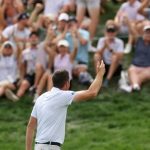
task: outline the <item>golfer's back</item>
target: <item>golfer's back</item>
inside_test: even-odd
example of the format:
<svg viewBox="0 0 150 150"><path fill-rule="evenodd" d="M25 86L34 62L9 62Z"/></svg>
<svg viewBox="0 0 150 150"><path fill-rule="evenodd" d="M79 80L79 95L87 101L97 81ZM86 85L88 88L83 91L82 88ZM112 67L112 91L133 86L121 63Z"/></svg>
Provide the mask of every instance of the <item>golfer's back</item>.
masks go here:
<svg viewBox="0 0 150 150"><path fill-rule="evenodd" d="M53 141L58 142L62 144L64 140L65 132L65 124L67 111L68 105L70 105L74 96L74 92L70 91L64 91L54 87L51 91L45 93L38 98L32 111L31 116L37 118L37 132L35 141L38 142L42 142Z"/></svg>

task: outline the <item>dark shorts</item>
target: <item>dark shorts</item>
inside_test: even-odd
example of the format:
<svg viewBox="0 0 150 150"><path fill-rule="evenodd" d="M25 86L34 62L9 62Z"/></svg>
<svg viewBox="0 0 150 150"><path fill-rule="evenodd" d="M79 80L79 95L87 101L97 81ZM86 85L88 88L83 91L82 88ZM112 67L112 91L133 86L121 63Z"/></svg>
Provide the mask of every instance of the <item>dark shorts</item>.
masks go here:
<svg viewBox="0 0 150 150"><path fill-rule="evenodd" d="M32 75L26 74L24 78L26 80L29 82L30 86L34 85L35 75L35 74Z"/></svg>
<svg viewBox="0 0 150 150"><path fill-rule="evenodd" d="M78 61L78 64L89 65L87 63L82 61Z"/></svg>
<svg viewBox="0 0 150 150"><path fill-rule="evenodd" d="M16 88L17 88L19 80L18 78L17 80L13 82L13 84L15 87Z"/></svg>
<svg viewBox="0 0 150 150"><path fill-rule="evenodd" d="M122 69L122 65L119 65L113 76L120 76ZM109 70L110 66L110 65L105 64L106 72L105 71L105 76L106 76Z"/></svg>

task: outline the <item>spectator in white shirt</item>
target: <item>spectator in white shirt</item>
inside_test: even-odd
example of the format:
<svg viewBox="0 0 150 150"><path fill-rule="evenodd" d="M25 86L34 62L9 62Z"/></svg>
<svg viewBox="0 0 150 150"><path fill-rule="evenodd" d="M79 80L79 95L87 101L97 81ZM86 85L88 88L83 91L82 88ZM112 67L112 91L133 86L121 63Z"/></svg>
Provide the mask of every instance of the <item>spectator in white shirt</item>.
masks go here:
<svg viewBox="0 0 150 150"><path fill-rule="evenodd" d="M35 67L37 59L37 55L38 47L37 47L39 39L38 36L37 32L31 32L30 36L29 37L30 47L24 50L21 56L20 73L20 85L16 95L16 99L14 99L14 95L15 95L11 90L7 91L7 97L12 100L16 100L16 101L20 99L30 87L34 84L35 72Z"/></svg>
<svg viewBox="0 0 150 150"><path fill-rule="evenodd" d="M99 39L97 47L98 50L96 54L95 52L94 58L95 66L95 71L96 69L96 65L98 60L104 60L104 62L106 66L106 78L103 84L104 87L108 87L109 83L109 82L115 74L119 76L122 68L121 63L122 57L123 59L124 44L122 40L116 37L117 33L117 27L114 21L109 20L108 22L107 20L105 32L105 36Z"/></svg>
<svg viewBox="0 0 150 150"><path fill-rule="evenodd" d="M29 28L27 27L28 23L28 19L29 17L27 13L24 13L20 14L18 18L18 22L15 24L8 27L3 30L2 35L2 42L8 40L10 40L14 45L16 49L17 53L17 57L18 59L20 55L22 50L25 48L25 44L27 43L30 32Z"/></svg>
<svg viewBox="0 0 150 150"><path fill-rule="evenodd" d="M7 42L4 42L1 49L0 60L0 95L1 97L5 93L7 89L12 89L12 90L16 89L16 85L17 77L16 79L17 73L17 69L18 69L17 65L17 61L14 53L14 48L13 44L9 41L5 41Z"/></svg>

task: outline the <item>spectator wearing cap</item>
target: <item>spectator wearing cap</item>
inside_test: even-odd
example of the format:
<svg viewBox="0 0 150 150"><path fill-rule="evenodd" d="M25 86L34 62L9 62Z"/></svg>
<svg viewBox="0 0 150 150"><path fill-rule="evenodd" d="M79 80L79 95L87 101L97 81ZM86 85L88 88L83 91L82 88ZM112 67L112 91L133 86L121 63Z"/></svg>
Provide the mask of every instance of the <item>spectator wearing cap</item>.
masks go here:
<svg viewBox="0 0 150 150"><path fill-rule="evenodd" d="M0 3L0 21L1 19L0 25L0 29L2 30L6 27L10 25L15 24L17 21L18 14L23 12L24 11L24 7L22 1L20 0L1 0Z"/></svg>
<svg viewBox="0 0 150 150"><path fill-rule="evenodd" d="M74 49L72 45L72 43L70 39L72 39L72 36L69 32L69 15L66 13L61 13L58 18L58 22L55 30L57 35L57 41L61 40L62 39L66 39L69 43L69 51L72 51Z"/></svg>
<svg viewBox="0 0 150 150"><path fill-rule="evenodd" d="M58 41L61 39L65 39L66 33L68 32L68 28L69 16L67 13L61 13L58 17L56 21L57 24L53 24L53 28L54 28L57 35Z"/></svg>
<svg viewBox="0 0 150 150"><path fill-rule="evenodd" d="M35 66L37 59L38 43L39 42L38 33L36 32L31 32L29 36L30 47L29 47L22 52L21 59L20 69L20 73L19 90L18 88L16 96L11 90L9 90L7 92L7 98L13 100L19 100L25 93L34 83L35 75ZM14 99L14 97L17 97L17 99Z"/></svg>
<svg viewBox="0 0 150 150"><path fill-rule="evenodd" d="M58 18L58 32L63 32L68 25L69 17L70 16L66 13L61 13Z"/></svg>
<svg viewBox="0 0 150 150"><path fill-rule="evenodd" d="M17 70L17 62L14 52L14 48L13 44L9 41L5 41L7 42L4 42L1 48L0 61L0 97L5 94L5 93L8 89L12 89L12 90L16 89L17 77L16 78Z"/></svg>
<svg viewBox="0 0 150 150"><path fill-rule="evenodd" d="M69 45L68 41L67 41L64 39L60 40L57 45L58 49L58 53L59 52L54 58L53 66L54 68L54 72L59 70L64 69L68 71L69 75L69 79L72 80L72 72L74 61L77 51L77 42L75 36L73 40L74 42L74 49L70 54L69 51ZM41 79L39 84L34 98L34 103L36 99L39 95L41 95L46 83L47 83L47 89L48 91L52 88L53 84L52 86L52 81L50 72L47 71L43 76Z"/></svg>
<svg viewBox="0 0 150 150"><path fill-rule="evenodd" d="M139 36L135 30L131 25L131 32L134 36L135 34L134 38L136 42L135 45L135 50L134 55L132 61L132 63L128 70L129 84L129 88L128 86L124 86L120 89L127 91L127 92L138 91L140 90L143 83L149 80L150 80L150 22L149 24L144 26L143 30L143 34L142 37L139 37ZM130 22L129 23L130 25Z"/></svg>
<svg viewBox="0 0 150 150"><path fill-rule="evenodd" d="M17 51L17 57L18 59L20 55L22 50L25 48L25 44L27 43L30 32L29 28L27 27L28 23L28 21L29 15L26 13L21 13L18 17L18 22L16 24L9 26L4 29L2 33L2 37L1 42L8 40L12 42L14 45Z"/></svg>
<svg viewBox="0 0 150 150"><path fill-rule="evenodd" d="M97 47L97 51L94 55L94 59L95 67L96 68L97 61L101 60L103 59L106 66L106 71L105 75L106 77L103 84L104 87L108 87L110 81L114 75L120 75L120 73L122 69L121 60L122 62L124 48L124 44L122 40L116 37L117 33L117 27L114 21L110 20L106 22L105 36L99 39Z"/></svg>

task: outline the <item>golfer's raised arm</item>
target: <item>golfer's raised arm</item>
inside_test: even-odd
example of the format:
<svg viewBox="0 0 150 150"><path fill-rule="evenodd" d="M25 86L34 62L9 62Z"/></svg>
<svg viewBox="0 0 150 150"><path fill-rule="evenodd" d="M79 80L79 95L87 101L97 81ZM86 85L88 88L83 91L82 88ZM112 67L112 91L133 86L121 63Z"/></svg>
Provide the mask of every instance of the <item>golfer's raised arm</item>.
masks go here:
<svg viewBox="0 0 150 150"><path fill-rule="evenodd" d="M96 76L94 80L90 86L87 90L77 91L73 100L73 101L77 102L87 100L96 96L97 96L98 93L100 89L102 84L103 78L105 71L105 66L103 62L103 61L99 62L98 61L97 67L97 71L98 69Z"/></svg>

